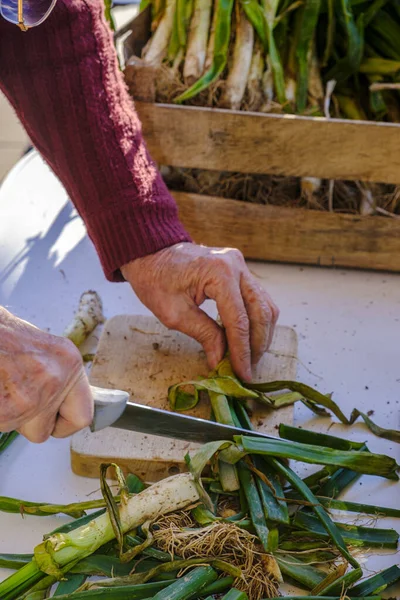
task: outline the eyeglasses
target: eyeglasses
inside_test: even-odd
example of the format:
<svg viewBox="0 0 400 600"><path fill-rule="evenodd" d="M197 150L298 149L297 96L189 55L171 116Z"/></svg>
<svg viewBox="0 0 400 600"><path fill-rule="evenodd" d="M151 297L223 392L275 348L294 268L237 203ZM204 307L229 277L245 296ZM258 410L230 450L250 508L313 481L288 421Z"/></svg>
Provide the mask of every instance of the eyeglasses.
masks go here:
<svg viewBox="0 0 400 600"><path fill-rule="evenodd" d="M22 31L26 31L30 28L40 25L49 16L55 5L57 0L0 0L0 14L8 21L18 26Z"/></svg>

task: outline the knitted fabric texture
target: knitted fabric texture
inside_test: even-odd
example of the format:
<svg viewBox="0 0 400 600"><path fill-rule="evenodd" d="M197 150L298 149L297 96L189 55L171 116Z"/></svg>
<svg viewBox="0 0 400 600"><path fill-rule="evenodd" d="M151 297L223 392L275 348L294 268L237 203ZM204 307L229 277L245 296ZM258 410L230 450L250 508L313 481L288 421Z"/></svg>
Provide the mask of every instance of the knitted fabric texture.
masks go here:
<svg viewBox="0 0 400 600"><path fill-rule="evenodd" d="M133 259L154 253L161 249L190 239L179 220L176 206L148 152L142 136L140 123L119 68L111 32L104 18L103 0L59 0L54 10L43 24L26 32L0 18L0 87L13 105L32 142L60 180L85 223L88 233L96 248L106 277L113 281L123 281L119 268Z"/></svg>

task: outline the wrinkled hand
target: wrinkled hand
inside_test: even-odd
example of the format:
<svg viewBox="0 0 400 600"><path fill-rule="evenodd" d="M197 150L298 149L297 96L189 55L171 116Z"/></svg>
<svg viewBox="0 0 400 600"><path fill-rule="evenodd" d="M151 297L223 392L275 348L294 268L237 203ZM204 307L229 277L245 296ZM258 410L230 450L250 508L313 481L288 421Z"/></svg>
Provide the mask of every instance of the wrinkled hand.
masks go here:
<svg viewBox="0 0 400 600"><path fill-rule="evenodd" d="M197 340L204 347L210 367L214 369L225 353L227 340L232 365L238 376L245 380L251 379L251 364L256 364L271 343L275 325L280 312L269 296L257 282L248 269L239 250L210 248L189 243L181 243L143 258L137 259L120 268L124 278L128 281L139 298L166 327L182 332ZM199 307L207 299L215 300L225 331Z"/></svg>
<svg viewBox="0 0 400 600"><path fill-rule="evenodd" d="M29 440L33 442L43 442L51 436L58 437L66 437L90 424L93 416L93 400L79 351L69 340L48 334L19 319L0 307L0 431L10 431L16 429Z"/></svg>

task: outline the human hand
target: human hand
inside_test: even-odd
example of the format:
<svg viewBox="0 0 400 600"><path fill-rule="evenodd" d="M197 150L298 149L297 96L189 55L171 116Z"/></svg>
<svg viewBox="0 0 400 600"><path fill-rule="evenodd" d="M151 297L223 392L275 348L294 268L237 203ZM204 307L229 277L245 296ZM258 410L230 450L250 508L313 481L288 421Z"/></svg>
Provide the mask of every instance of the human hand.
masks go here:
<svg viewBox="0 0 400 600"><path fill-rule="evenodd" d="M210 368L215 368L225 354L227 340L232 366L238 376L244 380L251 380L251 365L256 364L270 345L279 314L279 310L270 297L250 273L240 252L234 249L211 248L189 243L180 243L156 253L130 262L121 268L121 272L145 306L166 326L186 334L197 340L204 347ZM215 300L224 329L198 307L207 299Z"/></svg>
<svg viewBox="0 0 400 600"><path fill-rule="evenodd" d="M0 306L0 432L16 430L32 442L42 443L51 436L60 438L66 437L90 424L93 417L93 401L80 353L70 340L48 334L9 313Z"/></svg>

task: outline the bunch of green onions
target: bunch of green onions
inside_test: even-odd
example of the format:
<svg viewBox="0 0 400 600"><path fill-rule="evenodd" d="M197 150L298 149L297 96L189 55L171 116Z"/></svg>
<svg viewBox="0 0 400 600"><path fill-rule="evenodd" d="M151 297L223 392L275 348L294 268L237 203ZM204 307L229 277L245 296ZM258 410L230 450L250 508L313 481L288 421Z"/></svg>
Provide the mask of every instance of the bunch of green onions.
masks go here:
<svg viewBox="0 0 400 600"><path fill-rule="evenodd" d="M400 11L398 0L142 0L141 9L151 10L152 34L142 53L142 61L132 58L134 66L149 66L152 74L136 80L131 92L142 100L141 81L154 79L151 94L153 101L272 113L289 113L330 118L400 122ZM304 177L299 181L300 197L309 208L345 209L350 213L390 215L399 212L394 186L373 185L360 182L326 182L314 177ZM223 186L215 187L219 179L214 172L210 186L199 180L200 193L225 195ZM253 175L256 190L263 186L259 176ZM184 172L171 167L169 175L181 176ZM177 185L173 178L166 177L167 184ZM289 204L296 199L287 191ZM241 186L240 196L249 194ZM258 193L249 200L257 201Z"/></svg>
<svg viewBox="0 0 400 600"><path fill-rule="evenodd" d="M0 566L18 569L0 584L0 599L5 600L23 599L36 600L47 597L50 589L57 584L55 596L79 600L103 598L207 599L228 590L226 600L259 600L269 594L247 595L241 569L221 556L210 554L183 557L156 545L157 521L162 515L190 513L197 526L180 528L188 540L218 523L228 523L230 529L245 528L251 535L254 552L270 558L274 564L275 581L288 579L307 591L310 598L340 598L344 592L349 597L379 599L381 591L400 580L400 568L392 567L361 581L363 573L353 548L398 548L398 535L395 530L344 524L331 520L330 509L373 515L400 517L400 510L343 501L336 498L353 481L365 473L398 481L396 461L388 456L373 454L361 443L281 425L279 432L281 439L258 439L249 434L237 437L234 442L223 441L206 444L194 456L186 457L189 471L147 486L133 475L125 480L118 466L113 465L120 485L119 495L114 498L106 481L107 465L101 468L102 501L64 506L31 503L0 497L0 509L16 512L22 507L39 516L61 512L72 515L75 519L45 536L44 541L36 546L31 555L0 555ZM252 426L243 399L234 396L238 384L226 374L213 379L226 379L230 395L210 391L210 397L216 419L251 430ZM302 480L288 464L289 459L323 466L315 473ZM237 508L230 516L221 516L217 510L227 499L236 502ZM88 516L81 513L89 508L101 508ZM93 582L84 580L93 575L104 577ZM222 371L227 372L226 362Z"/></svg>
<svg viewBox="0 0 400 600"><path fill-rule="evenodd" d="M302 114L350 118L398 121L400 114L398 91L400 84L400 8L396 0L142 0L141 10L151 5L152 21L152 35L143 53L145 63L170 70L179 81L179 94L170 93L175 103L209 104L234 109L293 112ZM211 95L200 94L212 85L216 91ZM333 94L328 92L327 82L333 82Z"/></svg>

